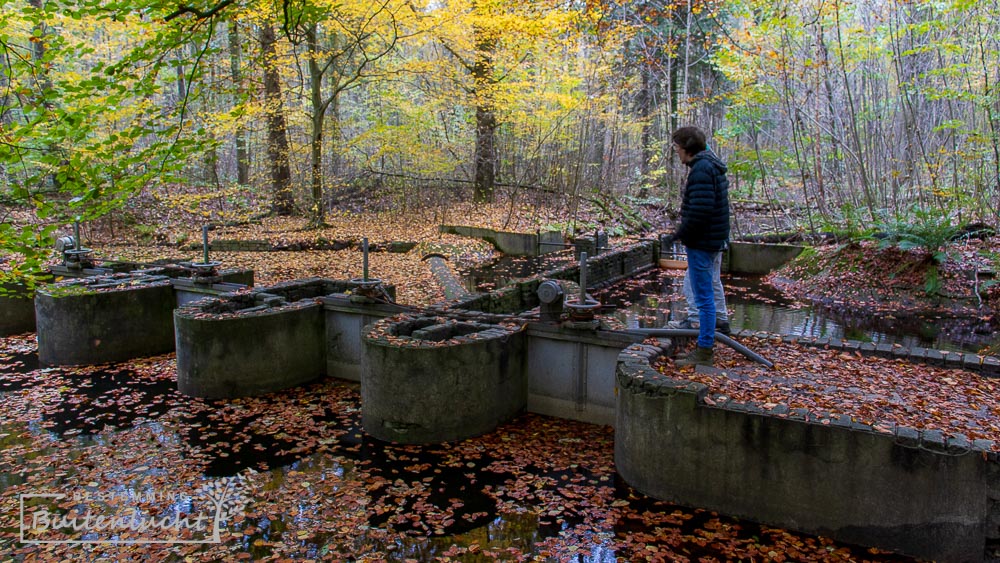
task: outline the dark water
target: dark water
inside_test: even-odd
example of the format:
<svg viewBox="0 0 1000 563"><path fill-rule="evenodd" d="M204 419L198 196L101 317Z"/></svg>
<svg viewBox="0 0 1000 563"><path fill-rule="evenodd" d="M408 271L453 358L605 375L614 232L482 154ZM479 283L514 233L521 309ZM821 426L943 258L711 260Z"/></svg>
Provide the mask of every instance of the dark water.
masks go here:
<svg viewBox="0 0 1000 563"><path fill-rule="evenodd" d="M343 499L360 499L361 521L353 525L347 535L360 552L380 553L385 560L428 560L446 555L457 546L488 545L530 554L543 553L545 542L570 533L584 555L554 558L561 561L607 562L631 558L646 549L675 549L691 558L724 558L723 552L702 540L719 528L733 529L734 536L750 543L771 534L774 538L787 532L645 497L617 478L598 474L584 465L555 461L551 452L512 458L488 440L521 440L540 432L553 432L552 447L578 433L610 439L607 429L527 414L498 430L500 437L484 437L472 454L460 444L409 446L387 443L366 436L360 426L360 400L357 384L328 380L281 393L244 401L196 401L177 395L171 362L161 360L82 368L38 368L33 352L4 353L0 350L0 380L13 384L0 392L0 401L24 401L33 395L42 401L40 419L0 421L0 445L24 451L0 464L0 490L24 483L33 458L52 454L51 450L32 451L33 436L49 435L58 439L53 445L75 459L85 460L90 445L115 443L122 447L144 447L130 438L132 430L148 424L162 443L188 453L206 481L254 470L270 474L265 488L296 488L304 476L314 483L334 482L319 494L296 497L296 505L251 514L235 527L245 533L234 541L255 559L271 557L273 543L302 533L304 518L314 518L318 526L338 489L354 490ZM599 524L600 534L578 536L577 526L595 525L587 499L610 485L615 502L627 507L616 520ZM299 541L309 557L323 558L344 550L345 535L318 531ZM62 467L64 483L74 484L74 467ZM863 548L841 546L860 559L867 555ZM526 510L501 509L502 503L512 503ZM136 490L146 474L138 469ZM486 560L469 553L468 561ZM403 534L386 536L380 529ZM447 513L447 521L434 516ZM882 560L906 560L890 556Z"/></svg>
<svg viewBox="0 0 1000 563"><path fill-rule="evenodd" d="M467 291L478 293L486 293L505 286L513 281L533 276L540 272L552 270L576 262L573 250L550 253L535 257L525 256L502 256L492 261L466 269L459 269L457 273L462 277Z"/></svg>
<svg viewBox="0 0 1000 563"><path fill-rule="evenodd" d="M1000 342L1000 334L986 321L975 317L911 314L873 314L869 312L856 312L849 309L802 303L789 299L759 276L735 276L723 275L732 330L748 329L779 334L856 340L864 342L896 344L944 350L978 352ZM686 317L686 305L681 293L682 279L680 272L665 270L653 270L643 275L596 294L603 304L615 306L615 315L629 326L648 328L660 327L670 320Z"/></svg>

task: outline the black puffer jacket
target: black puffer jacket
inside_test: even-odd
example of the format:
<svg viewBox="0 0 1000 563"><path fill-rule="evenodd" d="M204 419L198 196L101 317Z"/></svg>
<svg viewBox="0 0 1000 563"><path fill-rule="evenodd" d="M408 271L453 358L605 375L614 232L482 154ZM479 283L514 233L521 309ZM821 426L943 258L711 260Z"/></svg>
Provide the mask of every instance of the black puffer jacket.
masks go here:
<svg viewBox="0 0 1000 563"><path fill-rule="evenodd" d="M690 168L681 209L681 223L675 235L686 247L713 252L722 250L730 236L730 212L728 194L729 182L726 175L727 167L711 150L705 150L695 155L687 164Z"/></svg>

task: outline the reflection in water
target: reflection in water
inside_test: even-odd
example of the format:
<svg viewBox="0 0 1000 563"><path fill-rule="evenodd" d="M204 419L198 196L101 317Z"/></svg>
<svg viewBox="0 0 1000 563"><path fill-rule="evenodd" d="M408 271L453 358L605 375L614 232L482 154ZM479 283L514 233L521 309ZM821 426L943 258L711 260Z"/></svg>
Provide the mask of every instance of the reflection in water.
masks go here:
<svg viewBox="0 0 1000 563"><path fill-rule="evenodd" d="M800 303L789 299L759 276L725 276L722 280L726 290L732 328L809 337L824 337L945 350L976 352L1000 342L1000 336L987 321L974 316L935 314L927 315L872 313L865 311L855 311L843 306ZM682 271L653 269L631 279L593 293L603 304L617 309L615 315L629 327L655 328L663 326L668 320L684 318L686 306L681 295ZM538 257L517 257L505 256L462 274L469 291L486 292L505 286L513 281L568 264L573 260L571 250Z"/></svg>
<svg viewBox="0 0 1000 563"><path fill-rule="evenodd" d="M527 256L515 256L503 255L487 263L475 266L467 271L461 271L457 272L463 279L467 290L479 293L486 293L503 287L516 280L533 276L542 271L547 271L565 266L576 261L573 250L564 250L535 257Z"/></svg>
<svg viewBox="0 0 1000 563"><path fill-rule="evenodd" d="M825 553L817 540L651 499L620 482L613 474L611 429L527 414L487 435L461 442L420 447L391 444L367 437L360 428L360 396L357 385L330 380L268 396L230 401L201 401L176 394L173 362L164 359L98 367L37 369L36 357L4 351L1 338L0 380L11 383L0 395L18 414L0 422L0 488L9 490L26 485L79 485L78 471L92 479L96 467L84 464L96 450L103 452L102 476L119 483L120 490L140 490L174 478L194 480L261 471L245 518L231 524L234 534L225 545L258 559L291 554L299 558L350 560L357 554L378 554L377 560L430 560L441 556L469 562L505 559L607 562L650 557L729 558L732 548L767 542L779 551L783 541L816 544L815 553ZM681 305L665 290L676 281L656 273L645 282L657 288L637 306L621 310L652 317L642 322L662 322ZM128 452L155 447L161 456L184 464L168 470L152 461L118 467L106 462L130 458ZM834 546L856 561L866 557L865 549ZM15 538L17 530L0 528L0 533ZM629 299L617 288L622 304Z"/></svg>
<svg viewBox="0 0 1000 563"><path fill-rule="evenodd" d="M1000 341L1000 336L987 322L975 317L936 315L875 314L852 311L844 307L827 307L804 304L788 299L759 276L727 276L722 277L733 331L744 329L787 335L844 339L946 350L977 352ZM653 270L638 277L597 293L603 304L617 306L615 315L629 326L646 328L661 327L669 320L685 318L686 305L681 295L682 271Z"/></svg>

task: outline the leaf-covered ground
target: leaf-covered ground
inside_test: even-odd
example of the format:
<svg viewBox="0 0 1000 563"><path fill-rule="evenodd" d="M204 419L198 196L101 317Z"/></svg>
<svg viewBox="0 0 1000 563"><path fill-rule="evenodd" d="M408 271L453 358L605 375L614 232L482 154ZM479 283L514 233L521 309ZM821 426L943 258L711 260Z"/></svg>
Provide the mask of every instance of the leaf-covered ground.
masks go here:
<svg viewBox="0 0 1000 563"><path fill-rule="evenodd" d="M870 242L815 247L807 251L792 263L772 274L771 279L788 295L837 307L868 311L962 311L972 315L981 315L982 295L993 283L996 256L1000 255L1000 238L962 239L947 246L944 250L945 260L937 266L925 249L902 250L897 247Z"/></svg>
<svg viewBox="0 0 1000 563"><path fill-rule="evenodd" d="M210 231L210 240L264 240L276 245L309 244L320 240L350 242L353 246L340 250L316 250L261 252L211 252L210 259L222 262L222 267L253 269L256 286L267 286L278 282L309 277L322 277L341 280L363 277L363 259L360 242L366 236L372 246L398 241L419 243L416 247L405 253L380 251L369 253L369 276L397 285L397 300L402 304L425 305L443 300L444 295L422 258L432 252L445 254L454 268L469 267L494 257L496 253L488 243L479 240L439 233L433 215L394 213L346 213L331 219L331 227L311 230L303 218L269 218L253 224L233 227L218 227ZM189 249L189 244L201 244L201 230L175 226L172 237L181 240L181 244L170 244L143 239L133 232L124 237L102 233L99 239L94 241L95 255L101 259L146 262L169 259L202 261L201 251ZM474 217L482 216L469 209L469 214Z"/></svg>
<svg viewBox="0 0 1000 563"><path fill-rule="evenodd" d="M0 339L0 551L9 559L32 561L91 560L175 560L488 561L727 561L853 561L894 559L888 555L652 500L623 485L614 473L612 429L528 414L484 436L455 443L423 447L393 445L367 438L360 429L358 385L330 380L259 398L214 402L189 398L176 393L173 355L142 359L125 364L74 368L39 368L32 334ZM157 545L27 544L19 543L19 494L78 491L135 495L152 491L189 494L233 475L241 475L246 507L225 522L219 544ZM139 502L145 510L159 511L155 500Z"/></svg>

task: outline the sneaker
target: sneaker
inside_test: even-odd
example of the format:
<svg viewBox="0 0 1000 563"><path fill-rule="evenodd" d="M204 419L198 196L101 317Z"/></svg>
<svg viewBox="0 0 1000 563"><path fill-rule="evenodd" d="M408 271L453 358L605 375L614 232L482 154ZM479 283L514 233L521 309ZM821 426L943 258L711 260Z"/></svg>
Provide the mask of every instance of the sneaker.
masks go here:
<svg viewBox="0 0 1000 563"><path fill-rule="evenodd" d="M732 333L729 321L717 321L716 327L716 331L725 335L729 337Z"/></svg>
<svg viewBox="0 0 1000 563"><path fill-rule="evenodd" d="M672 329L686 329L697 330L700 325L697 321L693 321L688 318L681 320L674 320L666 322L665 328Z"/></svg>
<svg viewBox="0 0 1000 563"><path fill-rule="evenodd" d="M703 348L699 346L686 356L675 361L675 365L678 367L693 366L712 366L714 359L714 348Z"/></svg>

